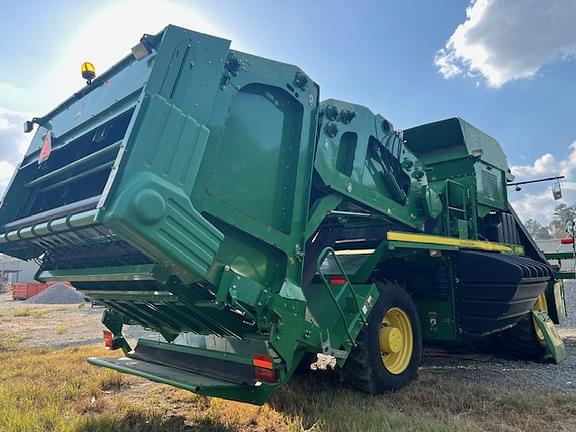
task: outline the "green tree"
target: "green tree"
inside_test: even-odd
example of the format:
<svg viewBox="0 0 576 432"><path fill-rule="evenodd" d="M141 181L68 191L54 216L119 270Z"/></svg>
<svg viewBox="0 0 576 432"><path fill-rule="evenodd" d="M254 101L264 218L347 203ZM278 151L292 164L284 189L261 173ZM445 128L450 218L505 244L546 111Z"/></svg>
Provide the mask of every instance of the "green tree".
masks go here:
<svg viewBox="0 0 576 432"><path fill-rule="evenodd" d="M576 217L576 205L559 204L554 210L553 219L549 226L549 231L551 235L555 238L561 238L567 235L565 228L566 222L569 220L574 220Z"/></svg>
<svg viewBox="0 0 576 432"><path fill-rule="evenodd" d="M542 225L541 223L536 220L532 219L528 219L524 224L526 228L530 234L534 239L551 239L553 238L549 231L547 227Z"/></svg>

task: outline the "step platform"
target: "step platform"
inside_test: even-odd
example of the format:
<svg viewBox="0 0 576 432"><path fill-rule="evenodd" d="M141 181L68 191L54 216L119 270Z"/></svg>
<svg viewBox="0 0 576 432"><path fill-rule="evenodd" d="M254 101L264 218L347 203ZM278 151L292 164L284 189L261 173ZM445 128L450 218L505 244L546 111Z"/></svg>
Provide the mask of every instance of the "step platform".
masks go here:
<svg viewBox="0 0 576 432"><path fill-rule="evenodd" d="M277 376L277 368L263 355L255 354L253 358L240 354L222 352L141 339L136 348L125 357L119 358L106 358L92 357L87 360L90 364L145 378L152 381L177 387L199 394L261 405L266 401L270 394L282 382L264 382L256 371L267 367Z"/></svg>

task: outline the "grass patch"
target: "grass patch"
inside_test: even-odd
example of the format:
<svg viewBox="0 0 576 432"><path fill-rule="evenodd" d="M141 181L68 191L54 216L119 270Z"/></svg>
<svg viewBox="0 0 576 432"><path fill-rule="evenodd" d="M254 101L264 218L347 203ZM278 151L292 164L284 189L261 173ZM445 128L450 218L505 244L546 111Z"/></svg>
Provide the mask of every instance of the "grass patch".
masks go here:
<svg viewBox="0 0 576 432"><path fill-rule="evenodd" d="M57 334L64 334L68 330L67 326L63 325L58 325L55 330Z"/></svg>
<svg viewBox="0 0 576 432"><path fill-rule="evenodd" d="M382 396L372 396L359 393L339 382L337 373L321 372L297 377L276 392L268 404L260 407L205 397L89 365L85 359L90 356L118 356L102 348L93 346L56 350L23 348L11 335L0 335L0 431L7 431L218 431L222 432L241 431L395 431L473 431L576 430L576 397L538 392L512 392L498 386L467 384L448 377L425 371L421 374L420 379L401 392Z"/></svg>
<svg viewBox="0 0 576 432"><path fill-rule="evenodd" d="M0 318L6 319L7 318L24 318L28 317L35 318L44 317L50 314L67 310L67 308L61 307L48 307L26 306L10 308L0 310Z"/></svg>
<svg viewBox="0 0 576 432"><path fill-rule="evenodd" d="M522 393L509 391L499 386L468 384L453 380L448 377L425 373L415 382L402 391L382 396L373 396L361 394L339 383L330 375L301 377L274 394L270 403L275 409L300 419L304 429L311 427L324 431L460 431L517 431L550 429L555 430L576 430L576 396L540 393L536 391Z"/></svg>
<svg viewBox="0 0 576 432"><path fill-rule="evenodd" d="M55 309L40 308L34 307L27 307L23 308L15 309L11 312L13 317L40 317L48 314L55 311Z"/></svg>
<svg viewBox="0 0 576 432"><path fill-rule="evenodd" d="M122 399L109 396L137 380L131 377L91 366L86 363L86 358L90 356L105 356L111 354L100 347L86 347L60 350L38 349L26 349L9 342L11 338L4 336L0 340L0 346L6 347L0 354L0 430L8 432L13 431L107 431L117 430L136 431L142 430L158 431L178 430L173 420L165 418L162 412L133 404L123 404Z"/></svg>

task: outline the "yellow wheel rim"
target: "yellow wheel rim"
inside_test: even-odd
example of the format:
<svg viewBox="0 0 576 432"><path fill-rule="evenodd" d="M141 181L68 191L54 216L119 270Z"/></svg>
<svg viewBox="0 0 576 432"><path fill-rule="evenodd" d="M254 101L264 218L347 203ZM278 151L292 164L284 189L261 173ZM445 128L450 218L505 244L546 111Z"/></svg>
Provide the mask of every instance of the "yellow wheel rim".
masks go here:
<svg viewBox="0 0 576 432"><path fill-rule="evenodd" d="M393 374L402 374L408 367L412 358L413 348L413 335L412 326L409 318L405 311L397 307L393 307L386 312L382 322L379 334L379 345L382 361L386 369Z"/></svg>
<svg viewBox="0 0 576 432"><path fill-rule="evenodd" d="M548 311L547 302L544 294L541 294L533 307L533 310L539 310L543 311L547 313ZM545 337L542 331L539 327L537 323L535 318L533 316L532 321L533 319L533 324L537 338L541 341L545 341Z"/></svg>

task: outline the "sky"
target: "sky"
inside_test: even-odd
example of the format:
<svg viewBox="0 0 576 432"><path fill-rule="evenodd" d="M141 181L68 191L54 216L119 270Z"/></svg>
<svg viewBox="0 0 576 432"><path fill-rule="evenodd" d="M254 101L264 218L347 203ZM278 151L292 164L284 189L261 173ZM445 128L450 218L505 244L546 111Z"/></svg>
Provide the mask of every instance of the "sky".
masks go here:
<svg viewBox="0 0 576 432"><path fill-rule="evenodd" d="M576 203L576 23L576 0L426 0L337 2L328 0L279 2L260 0L100 0L96 2L53 0L49 2L34 0L23 2L0 0L0 45L3 49L0 64L0 195L33 136L21 133L23 121L45 113L83 86L80 70L82 62L91 60L100 74L131 50L143 33L156 33L169 23L230 39L234 49L298 65L320 85L321 97L345 100L364 105L390 119L398 130L449 117L461 117L497 139L502 145L517 181L564 174L562 201L553 201L549 184L527 185L519 192L510 189L510 200L523 219L533 218L548 224L557 203L562 202L570 205Z"/></svg>

